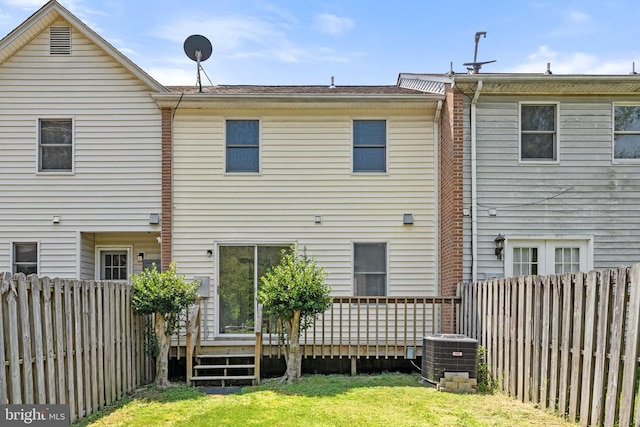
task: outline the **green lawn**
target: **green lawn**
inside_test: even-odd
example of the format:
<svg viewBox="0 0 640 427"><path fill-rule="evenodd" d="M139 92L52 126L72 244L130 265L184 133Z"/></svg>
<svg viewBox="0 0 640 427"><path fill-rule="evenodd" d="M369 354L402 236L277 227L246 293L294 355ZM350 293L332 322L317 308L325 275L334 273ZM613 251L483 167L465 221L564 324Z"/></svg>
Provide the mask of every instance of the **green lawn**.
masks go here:
<svg viewBox="0 0 640 427"><path fill-rule="evenodd" d="M307 376L291 386L282 385L276 380L265 381L261 386L243 388L240 393L229 395L206 395L186 386L177 386L164 390L149 388L123 401L118 405L73 426L187 426L191 427L206 426L473 426L574 426L560 418L527 404L523 404L502 394L466 394L462 395L440 392L420 384L417 375L395 374L350 376L341 375Z"/></svg>

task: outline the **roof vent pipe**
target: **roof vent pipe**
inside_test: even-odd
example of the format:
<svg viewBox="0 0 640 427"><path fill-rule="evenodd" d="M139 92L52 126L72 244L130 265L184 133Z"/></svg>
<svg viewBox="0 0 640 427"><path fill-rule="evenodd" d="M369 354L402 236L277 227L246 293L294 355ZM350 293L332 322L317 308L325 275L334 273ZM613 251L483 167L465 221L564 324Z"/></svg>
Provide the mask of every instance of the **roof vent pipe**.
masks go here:
<svg viewBox="0 0 640 427"><path fill-rule="evenodd" d="M635 70L635 62L633 62L632 65L632 70L630 74L631 75L637 75L637 72Z"/></svg>
<svg viewBox="0 0 640 427"><path fill-rule="evenodd" d="M334 76L331 76L331 82L330 87L331 89L335 88L335 81Z"/></svg>
<svg viewBox="0 0 640 427"><path fill-rule="evenodd" d="M547 63L547 69L544 74L547 75L552 75L553 73L552 74L550 63Z"/></svg>

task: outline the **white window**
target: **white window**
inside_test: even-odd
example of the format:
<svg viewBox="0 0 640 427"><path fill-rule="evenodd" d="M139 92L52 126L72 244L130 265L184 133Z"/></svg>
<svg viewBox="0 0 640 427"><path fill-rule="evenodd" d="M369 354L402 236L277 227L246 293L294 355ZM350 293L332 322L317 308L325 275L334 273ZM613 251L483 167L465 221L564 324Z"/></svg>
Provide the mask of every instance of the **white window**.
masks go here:
<svg viewBox="0 0 640 427"><path fill-rule="evenodd" d="M554 162L558 160L557 112L557 104L520 104L520 161L525 162L545 162L550 161Z"/></svg>
<svg viewBox="0 0 640 427"><path fill-rule="evenodd" d="M585 272L592 269L591 239L508 239L506 244L505 271L506 276L561 274L568 273Z"/></svg>
<svg viewBox="0 0 640 427"><path fill-rule="evenodd" d="M353 120L353 172L386 172L386 141L387 137L386 120Z"/></svg>
<svg viewBox="0 0 640 427"><path fill-rule="evenodd" d="M39 119L38 124L38 172L73 172L73 123L72 119Z"/></svg>
<svg viewBox="0 0 640 427"><path fill-rule="evenodd" d="M15 242L12 246L12 271L14 274L19 273L23 273L26 275L38 273L38 242Z"/></svg>
<svg viewBox="0 0 640 427"><path fill-rule="evenodd" d="M640 159L640 106L626 106L618 105L614 107L614 131L613 144L614 160L636 160Z"/></svg>
<svg viewBox="0 0 640 427"><path fill-rule="evenodd" d="M387 247L386 243L354 243L354 291L356 296L383 296L387 295Z"/></svg>

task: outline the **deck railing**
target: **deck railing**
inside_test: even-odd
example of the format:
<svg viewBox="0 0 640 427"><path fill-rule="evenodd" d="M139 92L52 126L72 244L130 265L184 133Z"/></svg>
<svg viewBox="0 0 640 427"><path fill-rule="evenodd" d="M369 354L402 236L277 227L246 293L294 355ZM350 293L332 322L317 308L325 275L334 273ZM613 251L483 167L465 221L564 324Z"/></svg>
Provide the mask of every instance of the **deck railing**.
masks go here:
<svg viewBox="0 0 640 427"><path fill-rule="evenodd" d="M398 297L376 297L336 296L328 310L317 316L311 327L304 332L301 338L304 357L344 357L355 358L404 357L411 358L418 356L425 336L441 332L439 326L442 322L441 312L445 312L452 319L447 319L453 324L461 298L457 297L418 297L414 296ZM281 355L280 341L281 331L273 316L264 316L262 324L262 355ZM439 310L444 305L448 306L448 310Z"/></svg>

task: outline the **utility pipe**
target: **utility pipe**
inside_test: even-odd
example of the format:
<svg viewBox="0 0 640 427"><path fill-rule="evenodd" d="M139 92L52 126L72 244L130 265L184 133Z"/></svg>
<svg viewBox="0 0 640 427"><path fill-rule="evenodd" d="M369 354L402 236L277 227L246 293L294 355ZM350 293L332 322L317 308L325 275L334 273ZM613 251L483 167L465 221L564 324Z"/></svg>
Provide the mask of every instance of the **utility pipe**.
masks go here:
<svg viewBox="0 0 640 427"><path fill-rule="evenodd" d="M440 230L439 211L440 207L439 198L440 193L439 189L440 175L439 165L440 131L440 120L443 103L443 100L438 100L434 117L433 127L434 155L434 196L435 230L437 230L434 252L436 255L435 269L434 274L439 287L440 282L439 277L439 271L438 267L440 262L440 242L441 238L439 230ZM442 295L441 289L437 289L438 295Z"/></svg>
<svg viewBox="0 0 640 427"><path fill-rule="evenodd" d="M471 247L472 253L472 282L477 282L478 241L477 222L477 140L476 117L477 102L484 84L481 79L477 84L475 92L471 102L470 118L471 138L471 219L472 223L471 227L472 235Z"/></svg>

